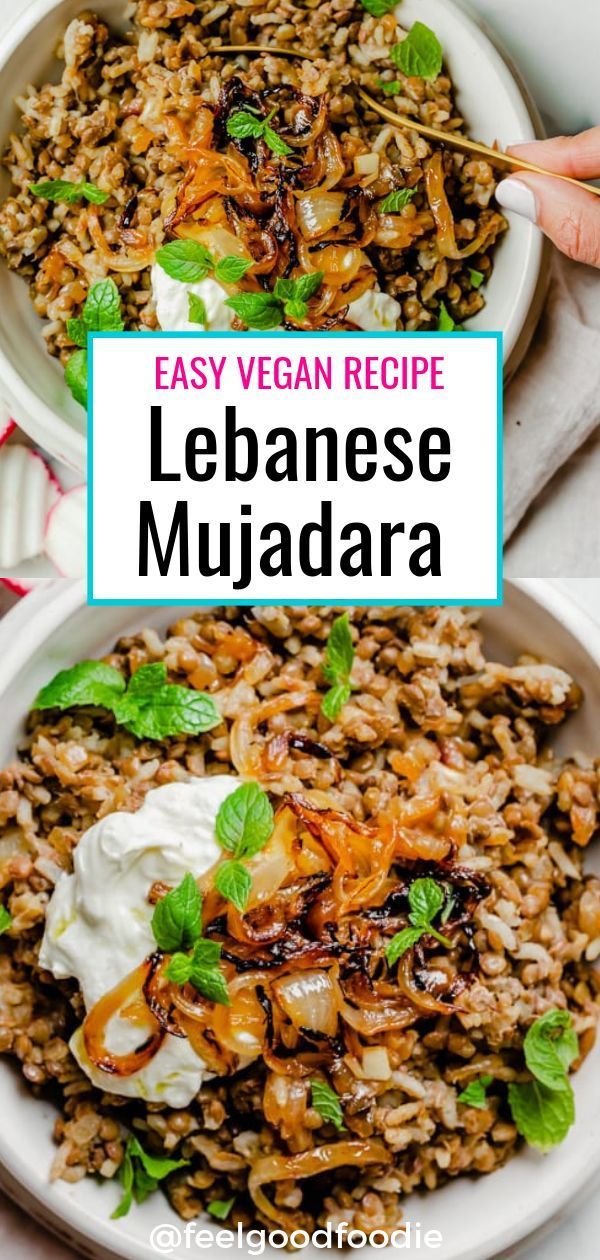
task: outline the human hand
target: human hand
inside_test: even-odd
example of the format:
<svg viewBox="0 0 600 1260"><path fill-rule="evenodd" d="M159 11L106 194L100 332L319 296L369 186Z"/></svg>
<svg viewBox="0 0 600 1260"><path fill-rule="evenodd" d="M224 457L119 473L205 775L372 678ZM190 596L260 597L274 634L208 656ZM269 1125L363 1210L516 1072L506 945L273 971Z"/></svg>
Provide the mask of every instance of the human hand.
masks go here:
<svg viewBox="0 0 600 1260"><path fill-rule="evenodd" d="M600 267L600 198L559 180L525 171L519 171L500 182L496 195L500 205L521 215L538 225L564 254L581 262ZM538 164L558 173L581 179L594 179L600 176L600 125L573 137L562 137L508 148L510 154Z"/></svg>

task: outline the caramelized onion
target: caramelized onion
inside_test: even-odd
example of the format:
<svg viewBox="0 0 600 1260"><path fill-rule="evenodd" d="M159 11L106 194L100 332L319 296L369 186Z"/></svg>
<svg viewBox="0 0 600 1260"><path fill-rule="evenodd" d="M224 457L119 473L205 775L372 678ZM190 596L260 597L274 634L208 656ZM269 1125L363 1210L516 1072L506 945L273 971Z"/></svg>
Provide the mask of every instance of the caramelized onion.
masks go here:
<svg viewBox="0 0 600 1260"><path fill-rule="evenodd" d="M290 1228L302 1226L304 1218L301 1213L286 1212L270 1201L264 1192L263 1185L284 1180L294 1181L324 1173L329 1173L342 1166L363 1167L372 1164L388 1165L392 1158L392 1152L377 1140L371 1139L366 1141L346 1140L328 1144L292 1156L268 1155L255 1161L251 1169L248 1180L249 1191L258 1210L268 1219L276 1221L281 1225L289 1224Z"/></svg>
<svg viewBox="0 0 600 1260"><path fill-rule="evenodd" d="M314 240L324 235L340 222L346 198L344 192L322 191L314 190L298 196L296 203L296 213L299 226L304 238L309 241Z"/></svg>
<svg viewBox="0 0 600 1260"><path fill-rule="evenodd" d="M129 974L95 1004L85 1018L82 1028L83 1039L87 1055L93 1065L100 1070L112 1075L124 1077L132 1075L147 1065L158 1051L167 1033L148 1009L147 1018L148 1037L137 1050L122 1054L113 1053L106 1045L107 1028L110 1021L122 1011L124 1006L143 991L143 987L153 965L153 959L149 958Z"/></svg>
<svg viewBox="0 0 600 1260"><path fill-rule="evenodd" d="M326 971L307 970L296 973L291 973L274 982L272 988L275 998L298 1031L304 1029L322 1033L329 1037L337 1035L338 1015L335 989L331 978Z"/></svg>
<svg viewBox="0 0 600 1260"><path fill-rule="evenodd" d="M462 249L459 248L456 240L454 219L445 189L442 151L438 150L429 161L426 173L426 192L436 226L438 246L441 256L455 260L461 260L480 251L483 245L483 237L478 234L475 239Z"/></svg>

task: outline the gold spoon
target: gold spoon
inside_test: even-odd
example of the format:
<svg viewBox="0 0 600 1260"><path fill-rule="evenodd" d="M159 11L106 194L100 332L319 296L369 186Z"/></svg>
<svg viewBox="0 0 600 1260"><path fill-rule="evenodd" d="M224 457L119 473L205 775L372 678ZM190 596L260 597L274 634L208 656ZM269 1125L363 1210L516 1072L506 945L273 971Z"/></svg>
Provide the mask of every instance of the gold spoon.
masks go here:
<svg viewBox="0 0 600 1260"><path fill-rule="evenodd" d="M513 171L526 170L568 183L600 197L600 188L581 180L551 171L513 155L492 148L459 135L454 132L434 128L397 113L380 103L362 88L358 88L358 94L366 105L385 119L396 125L415 132L444 146L456 149L461 152L478 156L500 169ZM209 48L209 52L218 55L222 53L247 53L270 54L274 56L297 57L314 61L318 56L303 49L284 49L247 44L249 45L223 45Z"/></svg>

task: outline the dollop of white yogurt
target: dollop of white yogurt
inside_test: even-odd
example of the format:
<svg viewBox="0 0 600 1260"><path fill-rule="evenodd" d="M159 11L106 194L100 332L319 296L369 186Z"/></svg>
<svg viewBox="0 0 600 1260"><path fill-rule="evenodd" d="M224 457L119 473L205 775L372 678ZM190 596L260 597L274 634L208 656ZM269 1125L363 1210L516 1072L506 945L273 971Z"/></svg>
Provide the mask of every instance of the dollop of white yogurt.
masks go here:
<svg viewBox="0 0 600 1260"><path fill-rule="evenodd" d="M226 331L231 328L235 315L234 311L225 305L228 294L216 280L209 276L196 283L187 283L171 278L158 264L154 264L151 271L152 294L155 303L158 322L163 331L179 331L200 333L204 331ZM203 301L207 316L207 322L204 326L189 321L189 294L193 294Z"/></svg>
<svg viewBox="0 0 600 1260"><path fill-rule="evenodd" d="M366 331L395 331L401 311L400 304L391 296L379 290L373 289L367 291L348 306L348 318L359 327Z"/></svg>
<svg viewBox="0 0 600 1260"><path fill-rule="evenodd" d="M137 813L116 812L107 816L86 831L75 850L73 874L61 876L49 903L39 963L58 979L77 978L88 1010L156 949L151 924L153 908L148 901L149 890L157 880L175 887L188 871L199 877L221 854L215 835L215 821L219 807L241 782L235 776L221 775L183 783L168 784L149 792ZM70 1048L85 1074L103 1091L186 1107L210 1074L187 1040L167 1034L160 1049L144 1068L126 1078L114 1077L89 1063L80 1028L71 1039ZM140 1045L140 1028L116 1015L107 1026L107 1044L114 1053L126 1053Z"/></svg>

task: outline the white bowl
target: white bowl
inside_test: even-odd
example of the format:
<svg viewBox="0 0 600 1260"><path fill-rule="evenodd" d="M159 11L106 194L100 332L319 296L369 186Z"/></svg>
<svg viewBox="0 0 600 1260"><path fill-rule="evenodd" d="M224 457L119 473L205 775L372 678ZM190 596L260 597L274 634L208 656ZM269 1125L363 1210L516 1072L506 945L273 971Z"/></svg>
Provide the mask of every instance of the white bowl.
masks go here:
<svg viewBox="0 0 600 1260"><path fill-rule="evenodd" d="M600 1092L597 1087L600 1046L590 1055L574 1081L578 1119L565 1142L545 1157L526 1149L496 1173L476 1179L462 1178L427 1196L412 1196L404 1203L404 1219L443 1233L440 1260L481 1260L504 1254L562 1213L600 1168ZM120 1257L129 1260L150 1260L157 1255L149 1242L152 1229L164 1222L181 1225L161 1194L156 1194L118 1223L108 1219L118 1199L118 1187L86 1180L74 1186L47 1183L52 1154L53 1107L32 1097L11 1063L0 1062L0 1179L27 1209L89 1257ZM91 608L86 605L82 583L58 581L27 597L0 623L0 702L4 719L0 735L0 766L12 758L26 712L39 687L57 671L81 659L108 651L117 637L147 624L163 629L182 613L177 608ZM570 670L585 690L583 708L555 736L560 751L597 750L600 725L600 630L550 584L532 580L507 584L505 606L487 611L483 619L489 652L508 662L525 649L541 654ZM308 1247L299 1253L308 1260L317 1260L323 1253ZM383 1251L368 1248L360 1252L367 1260L375 1260ZM174 1247L172 1254L183 1257L199 1250ZM220 1227L206 1217L201 1226L214 1232ZM268 1260L280 1253L267 1247Z"/></svg>
<svg viewBox="0 0 600 1260"><path fill-rule="evenodd" d="M81 471L85 470L85 413L71 398L58 363L47 355L25 282L0 264L0 379L21 424L44 449ZM431 25L441 38L458 92L458 100L472 135L490 143L498 138L502 145L535 139L536 131L531 103L504 59L473 18L450 0L402 0L398 18L408 23L418 19ZM504 331L505 367L510 374L527 347L541 303L543 275L543 244L538 230L524 220L511 215L511 230L499 246L494 274L486 294L487 306L469 325L475 329L500 329ZM51 54L70 19L84 8L83 0L33 0L0 41L0 141L19 123L13 100L26 86L58 75L58 65ZM92 0L89 7L99 12L113 27L121 24L127 0ZM0 195L5 196L10 184L5 171L0 178Z"/></svg>

